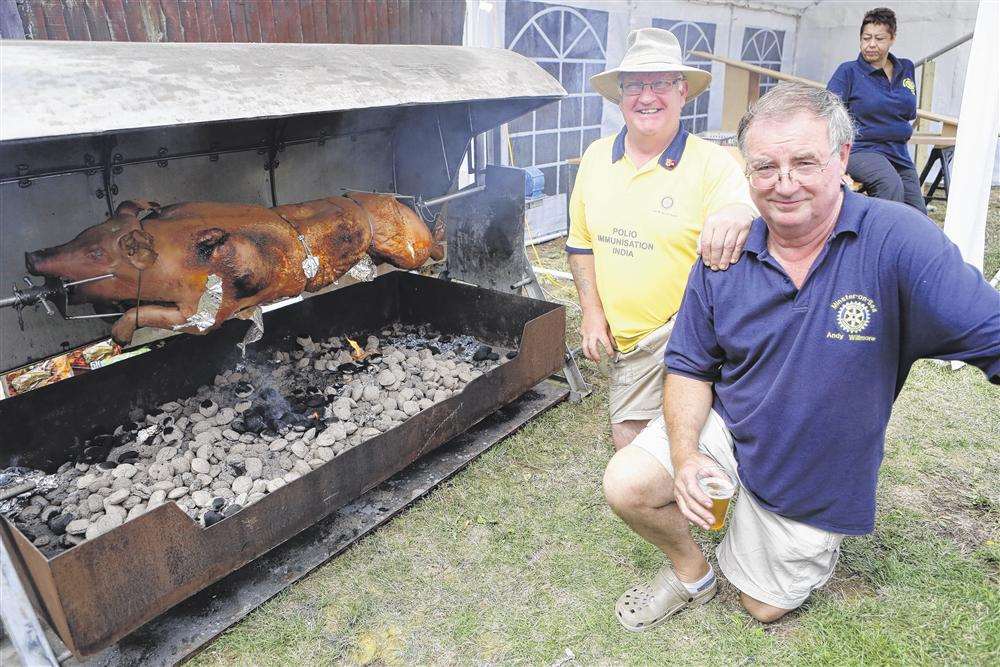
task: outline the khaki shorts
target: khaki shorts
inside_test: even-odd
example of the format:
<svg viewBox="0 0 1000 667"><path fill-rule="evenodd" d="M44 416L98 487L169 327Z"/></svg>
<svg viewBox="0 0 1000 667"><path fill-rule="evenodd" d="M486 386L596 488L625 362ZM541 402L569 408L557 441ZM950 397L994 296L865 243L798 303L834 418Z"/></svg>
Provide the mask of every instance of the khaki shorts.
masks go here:
<svg viewBox="0 0 1000 667"><path fill-rule="evenodd" d="M752 598L781 609L794 609L801 605L813 590L825 584L834 571L844 535L823 530L780 516L761 507L752 494L746 491L741 484L738 497L727 519L726 533L716 552L720 569L731 583ZM738 466L734 456L732 437L720 416L713 409L700 436L700 451L714 459L728 472L738 478ZM669 444L662 416L649 424L629 446L638 447L656 458L672 477L674 472L669 452Z"/></svg>
<svg viewBox="0 0 1000 667"><path fill-rule="evenodd" d="M609 410L611 423L618 423L628 420L650 420L662 414L663 384L665 377L664 355L674 323L673 318L640 340L636 347L626 353L617 352L610 365L609 382Z"/></svg>

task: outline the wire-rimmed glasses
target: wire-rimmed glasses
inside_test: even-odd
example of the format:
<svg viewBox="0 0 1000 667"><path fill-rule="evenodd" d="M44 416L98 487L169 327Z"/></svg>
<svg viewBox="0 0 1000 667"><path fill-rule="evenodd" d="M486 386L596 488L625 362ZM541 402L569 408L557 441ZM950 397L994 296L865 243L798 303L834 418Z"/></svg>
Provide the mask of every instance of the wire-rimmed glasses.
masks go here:
<svg viewBox="0 0 1000 667"><path fill-rule="evenodd" d="M641 95L645 88L649 87L654 94L662 94L667 92L672 88L684 80L684 76L671 79L662 79L647 83L639 81L628 81L621 84L622 91L626 96L633 97Z"/></svg>
<svg viewBox="0 0 1000 667"><path fill-rule="evenodd" d="M757 190L768 190L774 188L781 181L783 176L790 180L794 179L799 185L808 185L814 182L825 170L832 159L839 151L835 150L830 155L826 161L822 163L807 161L801 162L783 172L773 165L767 165L754 169L749 169L746 174L752 187Z"/></svg>

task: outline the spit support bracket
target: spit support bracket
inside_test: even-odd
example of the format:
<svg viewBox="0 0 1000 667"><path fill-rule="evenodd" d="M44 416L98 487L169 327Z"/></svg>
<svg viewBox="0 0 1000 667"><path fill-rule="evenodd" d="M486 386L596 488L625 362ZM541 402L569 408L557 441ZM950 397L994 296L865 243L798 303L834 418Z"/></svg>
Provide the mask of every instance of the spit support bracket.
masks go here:
<svg viewBox="0 0 1000 667"><path fill-rule="evenodd" d="M20 330L24 331L23 311L25 307L42 305L49 316L55 316L57 312L65 320L119 317L124 312L78 315L70 314L68 310L69 293L73 287L114 277L114 274L105 274L74 281L68 281L58 278L49 277L40 285L35 285L29 276L22 277L26 287L22 288L15 283L12 288L12 295L8 297L0 297L0 308L13 307L17 313Z"/></svg>
<svg viewBox="0 0 1000 667"><path fill-rule="evenodd" d="M567 345L564 357L563 373L566 381L570 388L569 401L576 404L592 393L593 389L585 380L578 366L574 352ZM527 274L521 281L511 285L512 291L522 288L529 297L541 300L546 300L546 296L539 283L530 262L526 270Z"/></svg>

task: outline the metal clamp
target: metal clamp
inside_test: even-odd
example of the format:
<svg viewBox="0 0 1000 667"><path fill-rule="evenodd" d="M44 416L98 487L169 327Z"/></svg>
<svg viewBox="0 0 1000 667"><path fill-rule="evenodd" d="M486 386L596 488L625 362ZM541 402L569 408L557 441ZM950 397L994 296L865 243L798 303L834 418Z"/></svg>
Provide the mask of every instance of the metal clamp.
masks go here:
<svg viewBox="0 0 1000 667"><path fill-rule="evenodd" d="M111 273L69 282L54 278L49 278L41 285L34 285L29 276L23 279L28 289L19 288L15 283L12 296L0 298L0 308L11 307L16 310L20 329L24 331L24 326L22 312L25 307L33 305L42 305L49 316L54 316L57 310L65 320L86 319L92 319L121 316L124 312L84 315L68 315L68 303L69 291L72 287L115 277Z"/></svg>
<svg viewBox="0 0 1000 667"><path fill-rule="evenodd" d="M18 187L23 188L28 188L31 184L31 179L26 177L29 171L29 164L17 164Z"/></svg>

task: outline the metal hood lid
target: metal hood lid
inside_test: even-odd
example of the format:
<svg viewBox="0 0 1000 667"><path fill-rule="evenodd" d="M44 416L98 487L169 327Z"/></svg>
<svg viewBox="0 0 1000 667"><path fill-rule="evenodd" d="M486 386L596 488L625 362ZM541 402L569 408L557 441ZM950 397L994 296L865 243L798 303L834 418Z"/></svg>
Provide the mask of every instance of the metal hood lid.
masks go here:
<svg viewBox="0 0 1000 667"><path fill-rule="evenodd" d="M530 60L509 50L451 46L310 44L151 43L36 41L0 41L0 142L63 137L170 126L288 116L368 108L513 99L537 100L529 108L538 107L542 100L563 98L565 91L556 80Z"/></svg>

